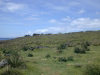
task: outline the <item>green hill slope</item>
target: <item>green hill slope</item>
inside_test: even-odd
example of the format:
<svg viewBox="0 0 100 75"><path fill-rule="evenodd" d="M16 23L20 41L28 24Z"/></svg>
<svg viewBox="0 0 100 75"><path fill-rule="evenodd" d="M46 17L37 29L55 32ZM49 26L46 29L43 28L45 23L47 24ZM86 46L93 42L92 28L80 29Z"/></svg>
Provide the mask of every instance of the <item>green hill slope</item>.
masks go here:
<svg viewBox="0 0 100 75"><path fill-rule="evenodd" d="M33 46L32 47L38 46L47 47L55 47L62 43L70 44L68 45L70 46L74 46L79 44L84 41L87 41L93 45L100 45L100 31L88 31L86 32L80 32L72 33L58 34L45 35L33 36L24 37L16 38L16 39L3 42L2 41L0 45L1 47L5 46L6 47L7 46L9 48L14 48L12 47L16 48L15 47L19 49L24 46L31 46L29 47Z"/></svg>
<svg viewBox="0 0 100 75"><path fill-rule="evenodd" d="M0 74L4 75L6 74L11 75L13 74L8 74L7 71L8 69L13 73L21 72L22 74L20 75L85 75L82 73L85 73L84 68L86 71L86 66L92 64L98 64L100 65L100 31L90 31L86 32L77 32L73 33L57 34L52 34L46 35L48 34L43 35L27 36L14 39L13 40L3 41L0 42L0 60L4 59L5 58L9 58L10 55L12 58L12 55L15 50L16 54L15 52L16 55L17 51L23 60L26 65L24 68L20 66L20 67L9 69L9 65L8 67L0 68ZM86 41L91 45L87 47L90 49L84 53L75 53L75 48L76 46L80 47L84 41L85 43ZM65 48L63 48L63 52L61 53L58 52L58 46L62 44L67 45L67 47ZM93 74L98 72L98 75L99 75L100 72L99 71L100 68L92 71L90 67L90 72ZM16 57L15 55L15 57L10 61L13 61ZM13 63L15 62L15 65L17 61L16 59ZM18 62L22 61L22 60L18 61ZM92 74L88 74L86 75L90 75ZM97 68L99 67L98 65ZM93 65L92 67L94 67ZM17 75L19 75L18 73ZM2 74L3 73L5 74Z"/></svg>

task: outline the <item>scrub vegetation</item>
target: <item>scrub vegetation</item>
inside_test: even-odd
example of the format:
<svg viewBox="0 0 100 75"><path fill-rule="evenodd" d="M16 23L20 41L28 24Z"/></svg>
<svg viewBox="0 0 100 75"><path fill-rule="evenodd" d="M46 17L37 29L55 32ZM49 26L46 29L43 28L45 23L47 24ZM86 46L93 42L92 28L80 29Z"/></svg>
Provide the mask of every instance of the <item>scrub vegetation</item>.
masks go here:
<svg viewBox="0 0 100 75"><path fill-rule="evenodd" d="M88 31L84 32L80 32L57 34L40 34L26 35L23 37L21 37L6 41L0 41L0 75L100 75L100 31Z"/></svg>

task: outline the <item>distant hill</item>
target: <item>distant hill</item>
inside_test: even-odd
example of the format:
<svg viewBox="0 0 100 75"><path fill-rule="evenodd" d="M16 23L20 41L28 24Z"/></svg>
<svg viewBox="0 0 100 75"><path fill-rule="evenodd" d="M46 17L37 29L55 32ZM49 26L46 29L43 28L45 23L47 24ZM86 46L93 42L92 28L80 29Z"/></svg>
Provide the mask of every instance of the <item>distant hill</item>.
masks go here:
<svg viewBox="0 0 100 75"><path fill-rule="evenodd" d="M0 40L9 40L13 38L11 38L0 38Z"/></svg>
<svg viewBox="0 0 100 75"><path fill-rule="evenodd" d="M75 32L71 33L57 34L48 34L50 35L46 34L43 34L39 35L41 34L33 36L28 36L17 38L12 40L8 40L0 43L0 46L3 47L3 46L6 47L7 45L7 48L15 48L13 49L17 48L20 49L24 46L37 47L35 46L48 47L55 47L62 43L70 44L68 45L71 46L75 46L79 44L81 44L81 42L88 41L90 43L92 44L90 45L100 45L100 31L88 31L84 32Z"/></svg>

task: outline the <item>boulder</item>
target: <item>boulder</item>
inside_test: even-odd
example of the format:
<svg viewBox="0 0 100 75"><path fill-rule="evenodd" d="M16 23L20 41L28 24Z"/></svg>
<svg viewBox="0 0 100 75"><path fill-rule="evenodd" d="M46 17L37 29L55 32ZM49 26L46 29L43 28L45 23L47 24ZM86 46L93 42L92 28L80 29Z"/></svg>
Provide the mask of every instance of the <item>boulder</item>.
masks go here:
<svg viewBox="0 0 100 75"><path fill-rule="evenodd" d="M1 68L8 64L7 60L5 59L4 59L0 61L0 68Z"/></svg>

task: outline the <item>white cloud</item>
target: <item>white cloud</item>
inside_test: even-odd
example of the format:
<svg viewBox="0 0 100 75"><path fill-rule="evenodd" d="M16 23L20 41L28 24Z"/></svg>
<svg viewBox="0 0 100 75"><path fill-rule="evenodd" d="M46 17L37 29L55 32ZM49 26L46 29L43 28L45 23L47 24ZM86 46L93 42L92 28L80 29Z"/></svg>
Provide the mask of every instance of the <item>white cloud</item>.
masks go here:
<svg viewBox="0 0 100 75"><path fill-rule="evenodd" d="M76 18L76 19L72 19L72 18L70 18L70 22L68 22L66 21L67 19L64 20L64 21L61 21L60 22L56 20L56 23L57 25L53 27L48 27L49 28L39 29L35 31L37 33L59 33L59 32L63 32L64 33L64 32L75 32L75 31L84 31L85 30L97 29L100 28L100 19L97 19L95 18L95 19L92 19L92 18ZM51 23L54 23L55 24L55 21ZM66 18L66 17L65 17ZM64 19L64 18L63 19ZM62 20L62 19L61 20ZM59 23L60 23L60 24ZM62 23L62 24L61 24ZM59 25L58 25L59 24Z"/></svg>
<svg viewBox="0 0 100 75"><path fill-rule="evenodd" d="M47 29L39 29L34 32L36 33L45 33L49 31L48 27Z"/></svg>
<svg viewBox="0 0 100 75"><path fill-rule="evenodd" d="M100 15L100 12L96 12L97 15Z"/></svg>
<svg viewBox="0 0 100 75"><path fill-rule="evenodd" d="M56 23L56 20L54 19L49 20L50 23Z"/></svg>
<svg viewBox="0 0 100 75"><path fill-rule="evenodd" d="M85 10L81 9L81 10L77 12L80 14L86 13L85 12Z"/></svg>
<svg viewBox="0 0 100 75"><path fill-rule="evenodd" d="M68 16L64 18L62 18L62 21L71 21L71 18Z"/></svg>
<svg viewBox="0 0 100 75"><path fill-rule="evenodd" d="M71 23L72 26L76 26L78 28L83 29L87 28L86 29L99 28L100 28L100 19L96 19L84 18L80 18L73 20Z"/></svg>
<svg viewBox="0 0 100 75"><path fill-rule="evenodd" d="M59 11L69 11L69 9L76 6L80 4L80 3L75 1L69 2L64 1L63 3L59 5L54 3L49 3L51 2L47 3L46 2L46 7L50 9L52 9L56 11L56 10Z"/></svg>
<svg viewBox="0 0 100 75"><path fill-rule="evenodd" d="M55 33L60 32L64 29L60 27L47 27L49 28L39 29L34 32L37 33Z"/></svg>
<svg viewBox="0 0 100 75"><path fill-rule="evenodd" d="M32 35L34 33L31 31L29 31L25 34Z"/></svg>
<svg viewBox="0 0 100 75"><path fill-rule="evenodd" d="M18 10L20 10L26 6L23 4L16 3L7 1L8 2L6 2L2 0L0 2L0 10L3 11L8 12L8 11L10 12L14 12Z"/></svg>

